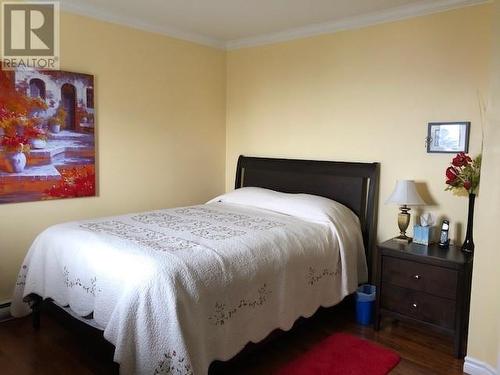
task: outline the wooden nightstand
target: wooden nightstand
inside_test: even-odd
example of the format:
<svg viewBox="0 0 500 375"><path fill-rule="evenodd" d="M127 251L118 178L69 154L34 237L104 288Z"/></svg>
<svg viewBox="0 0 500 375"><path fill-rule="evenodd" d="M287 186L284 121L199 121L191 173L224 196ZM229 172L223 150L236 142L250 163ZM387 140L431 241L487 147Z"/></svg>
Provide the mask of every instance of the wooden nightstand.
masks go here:
<svg viewBox="0 0 500 375"><path fill-rule="evenodd" d="M377 296L375 316L375 330L379 329L382 315L405 321L415 322L425 327L432 328L444 333L454 336L454 352L457 357L463 357L466 352L467 334L469 315L470 291L472 275L473 257L462 252L459 248L452 246L448 249L441 249L436 245L427 246L411 243L407 244L389 240L377 246L377 267L376 274Z"/></svg>

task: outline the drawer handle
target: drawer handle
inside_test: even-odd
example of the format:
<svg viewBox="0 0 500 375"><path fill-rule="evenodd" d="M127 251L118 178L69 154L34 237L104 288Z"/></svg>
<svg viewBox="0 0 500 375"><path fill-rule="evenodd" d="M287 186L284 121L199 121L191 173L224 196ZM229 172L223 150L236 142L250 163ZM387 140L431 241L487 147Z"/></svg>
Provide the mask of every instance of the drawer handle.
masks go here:
<svg viewBox="0 0 500 375"><path fill-rule="evenodd" d="M412 303L412 307L415 308L419 307L418 306L417 303Z"/></svg>
<svg viewBox="0 0 500 375"><path fill-rule="evenodd" d="M419 280L421 279L421 276L418 274L417 274L413 276L414 279Z"/></svg>

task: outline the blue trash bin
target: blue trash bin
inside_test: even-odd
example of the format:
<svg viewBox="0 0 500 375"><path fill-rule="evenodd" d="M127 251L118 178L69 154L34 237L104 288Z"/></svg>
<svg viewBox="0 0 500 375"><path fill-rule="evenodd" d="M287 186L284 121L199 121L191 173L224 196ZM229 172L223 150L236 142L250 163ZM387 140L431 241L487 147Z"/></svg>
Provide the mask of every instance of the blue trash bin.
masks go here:
<svg viewBox="0 0 500 375"><path fill-rule="evenodd" d="M376 286L368 284L365 284L360 286L357 290L356 295L356 319L358 324L365 325L370 325L373 320L373 307L375 302L376 296Z"/></svg>

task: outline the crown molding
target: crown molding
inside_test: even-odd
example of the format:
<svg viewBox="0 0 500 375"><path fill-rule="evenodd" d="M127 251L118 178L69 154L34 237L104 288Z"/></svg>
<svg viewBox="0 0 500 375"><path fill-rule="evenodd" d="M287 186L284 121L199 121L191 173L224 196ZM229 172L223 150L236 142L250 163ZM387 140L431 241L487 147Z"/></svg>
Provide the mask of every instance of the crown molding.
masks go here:
<svg viewBox="0 0 500 375"><path fill-rule="evenodd" d="M226 43L226 49L231 50L248 47L270 44L319 35L360 28L390 22L441 12L464 7L478 5L491 2L494 0L445 0L429 1L423 3L406 5L366 14L308 26L286 30L281 32L273 33L252 37L233 40Z"/></svg>
<svg viewBox="0 0 500 375"><path fill-rule="evenodd" d="M225 42L211 37L200 34L188 32L167 26L158 26L144 21L138 18L119 16L107 11L103 11L87 4L72 4L62 1L60 2L61 10L66 12L85 16L103 21L125 26L153 33L160 34L174 38L207 46L219 49L225 49Z"/></svg>
<svg viewBox="0 0 500 375"><path fill-rule="evenodd" d="M265 34L257 36L226 41L200 34L185 31L171 27L154 25L138 18L121 16L81 3L77 4L61 1L61 7L63 11L133 28L199 44L219 49L231 50L248 47L270 44L319 35L354 29L436 13L464 7L493 2L493 0L427 0L418 4L411 4L338 20L296 28L274 33Z"/></svg>

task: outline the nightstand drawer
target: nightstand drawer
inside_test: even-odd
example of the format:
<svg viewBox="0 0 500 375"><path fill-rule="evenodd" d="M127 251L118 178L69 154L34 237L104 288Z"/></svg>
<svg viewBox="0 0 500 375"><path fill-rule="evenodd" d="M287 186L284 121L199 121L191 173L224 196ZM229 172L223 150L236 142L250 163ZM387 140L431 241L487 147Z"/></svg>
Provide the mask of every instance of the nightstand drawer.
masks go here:
<svg viewBox="0 0 500 375"><path fill-rule="evenodd" d="M384 284L382 288L381 303L382 308L422 321L453 330L455 327L455 302L448 299L445 299L421 292L407 289L392 285Z"/></svg>
<svg viewBox="0 0 500 375"><path fill-rule="evenodd" d="M384 285L387 283L413 290L425 292L437 296L455 300L457 291L458 272L454 270L446 268L404 260L398 258L385 256L383 259L382 282Z"/></svg>

